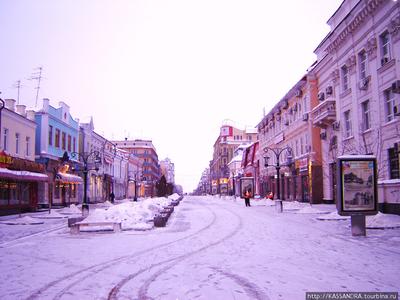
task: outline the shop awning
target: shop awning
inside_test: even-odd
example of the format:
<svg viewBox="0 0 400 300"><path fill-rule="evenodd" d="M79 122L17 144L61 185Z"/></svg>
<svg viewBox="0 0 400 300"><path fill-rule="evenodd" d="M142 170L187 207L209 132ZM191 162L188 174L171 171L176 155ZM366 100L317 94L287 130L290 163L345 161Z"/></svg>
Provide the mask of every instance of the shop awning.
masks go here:
<svg viewBox="0 0 400 300"><path fill-rule="evenodd" d="M4 179L8 179L22 181L44 181L44 182L48 181L48 177L46 174L34 172L26 171L21 171L11 170L4 168L0 168L0 178Z"/></svg>
<svg viewBox="0 0 400 300"><path fill-rule="evenodd" d="M60 172L56 174L56 181L58 181L64 183L78 184L82 184L83 182L82 178L76 175L65 173L60 173Z"/></svg>

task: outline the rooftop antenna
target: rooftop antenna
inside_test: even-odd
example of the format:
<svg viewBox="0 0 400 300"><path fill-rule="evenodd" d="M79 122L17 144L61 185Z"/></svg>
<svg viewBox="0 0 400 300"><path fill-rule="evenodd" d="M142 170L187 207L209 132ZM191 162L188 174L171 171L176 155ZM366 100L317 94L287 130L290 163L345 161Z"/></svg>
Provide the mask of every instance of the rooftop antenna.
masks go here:
<svg viewBox="0 0 400 300"><path fill-rule="evenodd" d="M39 71L34 72L31 77L30 80L37 80L37 87L35 88L37 91L35 101L35 107L37 107L38 96L39 96L40 85L42 77L42 72L43 68L41 66L35 69Z"/></svg>
<svg viewBox="0 0 400 300"><path fill-rule="evenodd" d="M21 81L22 80L19 80L12 86L17 89L17 105L19 104L20 92L21 86L22 88Z"/></svg>

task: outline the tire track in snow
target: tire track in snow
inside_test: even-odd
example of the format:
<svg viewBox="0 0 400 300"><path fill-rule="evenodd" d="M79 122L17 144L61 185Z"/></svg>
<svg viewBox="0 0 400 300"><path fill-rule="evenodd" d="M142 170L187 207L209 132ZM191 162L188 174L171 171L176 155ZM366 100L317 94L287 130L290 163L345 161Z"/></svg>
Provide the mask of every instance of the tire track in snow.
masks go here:
<svg viewBox="0 0 400 300"><path fill-rule="evenodd" d="M206 207L211 213L213 217L210 223L205 226L197 231L184 237L143 250L124 256L120 257L107 261L94 265L81 269L62 277L50 282L37 290L26 298L26 300L30 300L39 299L45 292L59 284L77 277L77 279L70 283L55 295L53 299L61 299L63 295L72 289L76 284L81 283L85 279L90 277L95 274L108 268L115 267L115 264L127 261L133 258L137 261L137 257L142 255L147 254L151 251L158 250L165 247L169 246L173 244L190 238L197 235L211 227L216 221L216 215L210 208Z"/></svg>
<svg viewBox="0 0 400 300"><path fill-rule="evenodd" d="M148 278L144 283L138 290L138 299L152 299L147 294L149 288L152 283L154 283L157 278L168 270L174 267L177 263L181 262L190 257L194 255L204 251L212 247L220 244L237 234L243 225L242 218L236 213L231 210L224 207L224 209L228 211L232 214L238 219L238 223L235 227L231 232L220 239L212 243L206 245L200 248L185 254L159 262L155 263L132 274L122 280L115 286L111 290L108 296L108 300L114 300L118 299L118 295L124 286L139 275L156 267L168 264Z"/></svg>

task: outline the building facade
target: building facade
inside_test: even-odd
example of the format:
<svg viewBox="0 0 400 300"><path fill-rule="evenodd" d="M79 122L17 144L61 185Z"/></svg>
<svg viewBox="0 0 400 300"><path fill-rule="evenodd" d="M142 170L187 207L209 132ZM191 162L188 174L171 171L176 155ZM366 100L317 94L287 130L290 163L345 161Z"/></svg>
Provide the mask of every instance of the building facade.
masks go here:
<svg viewBox="0 0 400 300"><path fill-rule="evenodd" d="M366 1L349 0L344 2L328 21L331 31L315 50L318 59L311 71L318 79L319 103L312 111L311 116L314 126L321 128L323 179L323 199L332 202L336 200L336 157L345 154L372 154L377 157L378 167L378 189L380 206L383 211L400 213L400 197L398 191L400 187L399 158L399 150L398 145L400 141L398 111L400 87L400 3L393 1L374 0Z"/></svg>
<svg viewBox="0 0 400 300"><path fill-rule="evenodd" d="M322 168L320 138L320 128L314 127L309 114L317 103L317 81L315 76L308 74L293 86L287 93L263 119L258 125L260 146L258 153L260 164L260 193L264 196L271 191L277 198L278 172L279 171L280 198L284 200L293 200L314 203L320 203L322 199ZM278 161L280 169L277 171Z"/></svg>
<svg viewBox="0 0 400 300"><path fill-rule="evenodd" d="M224 121L220 129L220 133L213 146L213 159L211 160L209 165L212 189L211 194L228 194L229 179L231 176L228 165L234 156L234 152L237 147L242 144L249 144L257 141L257 137L258 133L256 128L248 128L242 129L236 128L232 122Z"/></svg>
<svg viewBox="0 0 400 300"><path fill-rule="evenodd" d="M151 140L140 140L142 139L130 140L126 139L121 141L113 141L117 148L124 150L134 155L139 158L141 166L142 173L137 176L141 180L140 189L140 194L147 197L156 195L155 186L156 186L156 182L160 179L161 175L157 152Z"/></svg>
<svg viewBox="0 0 400 300"><path fill-rule="evenodd" d="M0 214L6 214L18 211L31 211L36 210L41 195L49 178L46 174L43 166L35 162L35 137L36 125L33 111L26 111L25 105L15 105L15 99L6 99L5 104L0 111L1 116L0 137Z"/></svg>
<svg viewBox="0 0 400 300"><path fill-rule="evenodd" d="M82 197L83 188L82 184L83 182L82 178L73 171L70 164L62 160L65 152L71 160L71 162L78 163L80 159L72 154L78 151L79 135L79 121L73 119L69 111L69 106L63 102L59 102L59 108L51 107L49 99L43 99L43 108L35 113L36 131L36 136L35 157L37 162L44 165L49 181L39 198L39 206L58 205L68 205L71 203L78 203Z"/></svg>

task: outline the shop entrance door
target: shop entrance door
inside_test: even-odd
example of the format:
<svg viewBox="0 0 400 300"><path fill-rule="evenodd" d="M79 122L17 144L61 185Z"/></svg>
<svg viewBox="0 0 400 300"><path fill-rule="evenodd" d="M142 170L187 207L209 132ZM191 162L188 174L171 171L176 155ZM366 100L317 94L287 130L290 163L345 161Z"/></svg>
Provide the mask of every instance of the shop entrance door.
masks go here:
<svg viewBox="0 0 400 300"><path fill-rule="evenodd" d="M302 201L307 202L309 202L309 191L308 176L303 176L301 177L302 191Z"/></svg>

